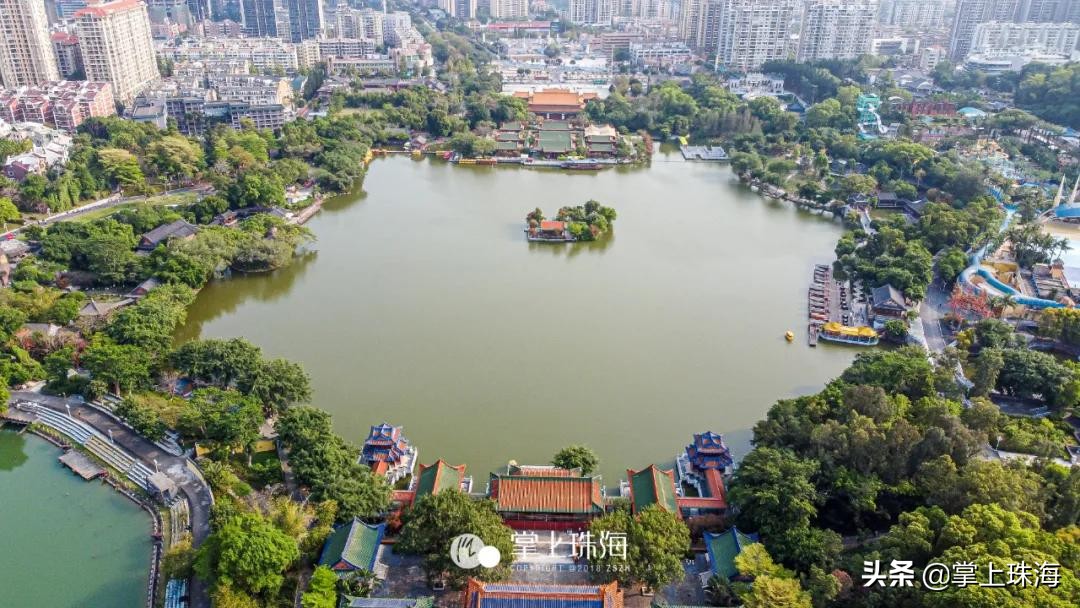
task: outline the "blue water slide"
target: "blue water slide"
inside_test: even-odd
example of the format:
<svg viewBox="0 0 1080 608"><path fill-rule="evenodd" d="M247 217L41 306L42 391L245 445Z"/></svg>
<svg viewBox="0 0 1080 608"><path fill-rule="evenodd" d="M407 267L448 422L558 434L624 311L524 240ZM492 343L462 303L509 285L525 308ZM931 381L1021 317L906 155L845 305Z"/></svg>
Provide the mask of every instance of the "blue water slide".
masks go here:
<svg viewBox="0 0 1080 608"><path fill-rule="evenodd" d="M971 257L971 265L962 271L960 277L961 282L967 286L977 290L985 290L984 286L974 284L971 280L972 275L977 274L984 279L989 286L1001 294L1011 296L1016 303L1038 309L1051 308L1063 308L1067 306L1056 301L1022 295L1014 288L1000 281L987 270L981 267L981 261L985 254L988 246L984 246L975 252ZM999 231L1003 232L1009 225L1012 217L1015 212L1015 207L1006 207L1006 216Z"/></svg>

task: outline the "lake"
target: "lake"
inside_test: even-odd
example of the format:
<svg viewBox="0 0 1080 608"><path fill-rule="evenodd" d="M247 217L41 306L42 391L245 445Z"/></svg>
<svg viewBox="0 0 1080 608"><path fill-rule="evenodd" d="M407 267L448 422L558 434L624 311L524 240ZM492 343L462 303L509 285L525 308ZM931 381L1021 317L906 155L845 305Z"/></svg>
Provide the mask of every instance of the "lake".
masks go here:
<svg viewBox="0 0 1080 608"><path fill-rule="evenodd" d="M4 606L64 608L109 607L134 607L145 605L151 546L151 523L148 515L132 502L99 481L85 482L56 461L63 452L39 437L0 429L0 536L6 549L0 552L0 587Z"/></svg>
<svg viewBox="0 0 1080 608"><path fill-rule="evenodd" d="M273 356L300 361L313 377L314 405L332 412L336 429L356 445L362 442L370 425L385 421L403 427L425 464L441 457L453 464L466 463L482 490L488 472L509 462L544 464L561 446L584 442L599 454L606 485L615 487L628 469L671 462L698 431L723 432L737 457L747 453L752 426L777 399L816 391L848 365L856 350L834 345L806 346L807 290L814 264L830 262L841 227L836 220L763 198L739 185L727 165L684 162L678 154L660 153L649 167L574 173L513 167L467 167L397 155L372 162L361 193L332 199L308 225L317 237L313 254L278 272L213 282L201 292L177 338L244 336ZM528 243L523 234L525 213L539 206L551 218L560 206L581 204L592 198L618 211L612 235L600 242L565 244ZM795 343L784 341L786 330L796 331Z"/></svg>

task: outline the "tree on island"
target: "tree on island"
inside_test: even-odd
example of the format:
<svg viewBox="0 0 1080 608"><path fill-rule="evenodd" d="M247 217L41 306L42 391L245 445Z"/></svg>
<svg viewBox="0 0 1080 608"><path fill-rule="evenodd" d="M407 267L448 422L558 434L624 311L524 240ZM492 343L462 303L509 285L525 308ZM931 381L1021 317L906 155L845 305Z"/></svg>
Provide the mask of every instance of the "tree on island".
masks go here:
<svg viewBox="0 0 1080 608"><path fill-rule="evenodd" d="M578 240L590 241L607 232L617 216L616 212L613 208L604 206L594 200L589 200L584 205L561 207L556 214L556 220L568 222L567 229L574 238Z"/></svg>
<svg viewBox="0 0 1080 608"><path fill-rule="evenodd" d="M423 556L423 568L430 582L444 578L452 587L460 587L469 576L488 581L506 580L510 573L509 565L513 559L512 533L495 510L493 501L485 499L476 501L458 490L445 490L422 498L404 515L404 524L395 549L403 553ZM500 563L495 568L462 569L452 562L449 548L453 539L462 534L475 534L487 545L497 547L502 557Z"/></svg>
<svg viewBox="0 0 1080 608"><path fill-rule="evenodd" d="M595 471L599 463L598 457L592 449L583 445L572 445L559 450L553 457L551 463L555 466L566 469L579 469L584 476L589 475Z"/></svg>

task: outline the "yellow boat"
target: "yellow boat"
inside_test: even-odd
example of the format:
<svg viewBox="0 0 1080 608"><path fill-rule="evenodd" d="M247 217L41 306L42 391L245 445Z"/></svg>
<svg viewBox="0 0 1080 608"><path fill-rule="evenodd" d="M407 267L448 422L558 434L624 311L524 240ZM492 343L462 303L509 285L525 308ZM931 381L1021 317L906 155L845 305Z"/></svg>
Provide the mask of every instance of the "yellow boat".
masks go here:
<svg viewBox="0 0 1080 608"><path fill-rule="evenodd" d="M795 336L794 332L789 330L785 334L785 339L789 342L793 342Z"/></svg>
<svg viewBox="0 0 1080 608"><path fill-rule="evenodd" d="M872 328L864 326L856 327L847 326L836 322L828 322L823 325L820 332L819 337L824 340L849 344L860 345L875 345L879 342L879 337L876 331Z"/></svg>

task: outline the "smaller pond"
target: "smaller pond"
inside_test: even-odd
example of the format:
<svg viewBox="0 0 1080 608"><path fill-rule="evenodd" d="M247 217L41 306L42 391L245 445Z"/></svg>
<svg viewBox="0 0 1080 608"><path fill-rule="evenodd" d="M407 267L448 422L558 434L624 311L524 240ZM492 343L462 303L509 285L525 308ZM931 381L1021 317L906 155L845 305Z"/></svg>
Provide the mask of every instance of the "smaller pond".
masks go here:
<svg viewBox="0 0 1080 608"><path fill-rule="evenodd" d="M0 429L0 537L4 545L0 555L0 605L30 608L138 607L145 604L150 551L150 522L145 512L101 482L85 482L58 463L60 450L38 437Z"/></svg>

